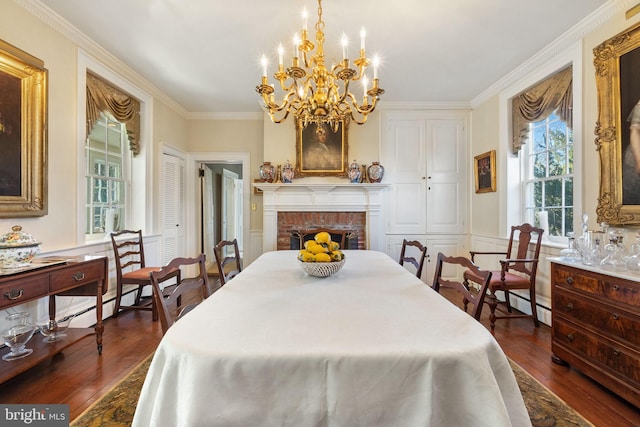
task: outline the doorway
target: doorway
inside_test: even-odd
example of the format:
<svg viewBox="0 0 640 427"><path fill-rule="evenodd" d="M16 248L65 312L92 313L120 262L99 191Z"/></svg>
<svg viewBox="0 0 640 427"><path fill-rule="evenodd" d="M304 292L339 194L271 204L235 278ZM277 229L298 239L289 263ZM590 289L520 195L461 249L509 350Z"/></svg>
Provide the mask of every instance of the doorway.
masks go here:
<svg viewBox="0 0 640 427"><path fill-rule="evenodd" d="M213 248L218 241L237 239L241 257L244 248L243 221L243 163L213 162L200 163L201 191L200 199L201 205L200 211L201 215L201 251L206 254L208 269L215 268Z"/></svg>

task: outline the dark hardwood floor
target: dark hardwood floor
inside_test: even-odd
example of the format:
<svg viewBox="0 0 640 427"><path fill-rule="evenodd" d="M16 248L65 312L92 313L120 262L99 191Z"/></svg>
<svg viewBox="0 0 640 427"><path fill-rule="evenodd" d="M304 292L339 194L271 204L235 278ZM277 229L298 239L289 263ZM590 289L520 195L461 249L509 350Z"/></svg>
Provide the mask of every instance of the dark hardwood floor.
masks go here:
<svg viewBox="0 0 640 427"><path fill-rule="evenodd" d="M63 353L0 385L0 403L66 403L70 405L70 414L73 419L106 392L155 349L162 336L159 322L152 322L150 312L128 311L114 319L110 318L105 321L104 347L102 355L98 355L94 339L89 337L66 349ZM550 328L545 325L535 329L530 319L514 319L507 321L499 321L496 326L495 336L507 355L514 361L595 425L606 427L640 426L640 410L599 385L576 370L552 363L550 359ZM460 297L451 290L443 289L443 295L455 303L459 303ZM488 327L487 308L483 313L482 323ZM33 339L42 339L38 335Z"/></svg>

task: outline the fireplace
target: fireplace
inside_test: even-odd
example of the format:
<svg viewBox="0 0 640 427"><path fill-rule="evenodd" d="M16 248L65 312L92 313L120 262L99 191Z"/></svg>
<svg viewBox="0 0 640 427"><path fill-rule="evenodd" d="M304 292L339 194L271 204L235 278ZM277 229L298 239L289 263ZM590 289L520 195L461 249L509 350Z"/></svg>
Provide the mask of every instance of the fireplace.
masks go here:
<svg viewBox="0 0 640 427"><path fill-rule="evenodd" d="M359 249L383 250L383 213L382 196L387 184L376 183L354 184L342 181L338 182L306 183L302 179L293 183L254 183L263 193L263 252L290 248L291 231L318 228L328 228L340 230L353 230L357 235Z"/></svg>
<svg viewBox="0 0 640 427"><path fill-rule="evenodd" d="M290 249L298 249L300 241L300 233L308 230L323 229L329 229L349 232L352 236L345 245L344 249L365 249L366 217L365 212L278 212L278 225L277 250Z"/></svg>

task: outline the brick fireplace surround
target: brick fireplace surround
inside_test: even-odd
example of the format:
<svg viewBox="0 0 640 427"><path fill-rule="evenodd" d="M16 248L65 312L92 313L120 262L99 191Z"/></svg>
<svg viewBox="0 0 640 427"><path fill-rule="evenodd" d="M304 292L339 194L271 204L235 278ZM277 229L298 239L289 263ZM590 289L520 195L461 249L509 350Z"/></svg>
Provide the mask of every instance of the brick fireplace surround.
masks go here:
<svg viewBox="0 0 640 427"><path fill-rule="evenodd" d="M294 232L308 230L324 228L335 230L343 230L350 231L357 235L358 243L358 249L365 249L366 235L366 216L365 212L279 212L277 217L278 223L277 250L283 250L290 249L291 242L290 239Z"/></svg>
<svg viewBox="0 0 640 427"><path fill-rule="evenodd" d="M263 252L290 248L290 235L292 230L326 227L341 230L352 230L358 233L359 248L383 251L383 211L382 196L387 184L376 183L354 184L342 181L336 182L304 182L307 178L289 184L274 183L254 183L253 185L263 191Z"/></svg>

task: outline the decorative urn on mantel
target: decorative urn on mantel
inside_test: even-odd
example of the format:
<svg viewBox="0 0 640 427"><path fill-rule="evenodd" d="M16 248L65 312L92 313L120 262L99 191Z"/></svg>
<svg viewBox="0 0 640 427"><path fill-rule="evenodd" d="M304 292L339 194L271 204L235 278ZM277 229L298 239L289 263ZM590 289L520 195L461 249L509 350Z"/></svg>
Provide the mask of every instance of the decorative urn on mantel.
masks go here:
<svg viewBox="0 0 640 427"><path fill-rule="evenodd" d="M385 170L383 166L378 162L373 162L367 169L367 175L369 182L374 183L380 183L384 175Z"/></svg>

